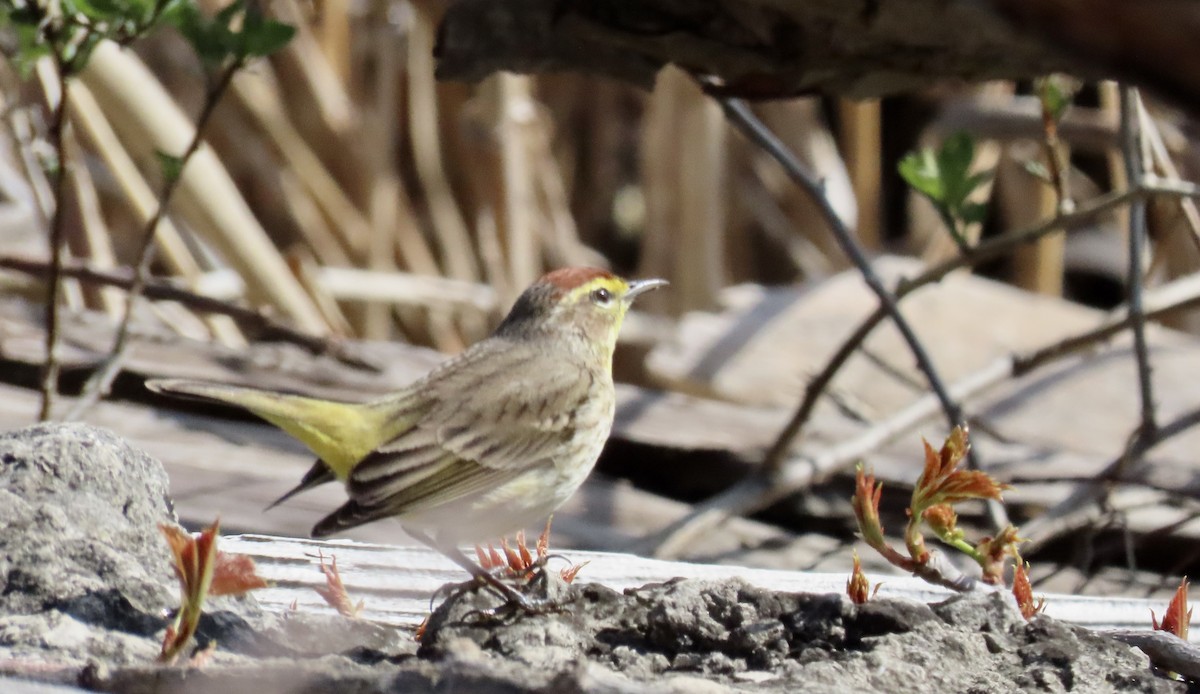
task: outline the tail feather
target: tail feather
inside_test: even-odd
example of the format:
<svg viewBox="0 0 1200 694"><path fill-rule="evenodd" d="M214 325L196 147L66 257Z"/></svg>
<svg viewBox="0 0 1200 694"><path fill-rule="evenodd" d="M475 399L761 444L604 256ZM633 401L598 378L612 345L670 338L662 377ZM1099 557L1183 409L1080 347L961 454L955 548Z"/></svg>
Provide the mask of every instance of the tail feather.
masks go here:
<svg viewBox="0 0 1200 694"><path fill-rule="evenodd" d="M323 518L313 527L310 534L312 538L324 538L341 531L353 528L375 519L375 516L365 513L364 509L354 500L349 500L345 504Z"/></svg>
<svg viewBox="0 0 1200 694"><path fill-rule="evenodd" d="M264 511L270 510L294 496L310 489L336 480L336 476L323 461L317 460L297 485L265 507Z"/></svg>
<svg viewBox="0 0 1200 694"><path fill-rule="evenodd" d="M179 379L157 379L146 382L146 387L154 392L181 396L208 402L217 402L239 406L276 425L308 446L324 463L336 479L345 480L355 464L390 436L386 409L363 403L340 402L231 385ZM302 481L299 488L289 493L286 497L320 483Z"/></svg>

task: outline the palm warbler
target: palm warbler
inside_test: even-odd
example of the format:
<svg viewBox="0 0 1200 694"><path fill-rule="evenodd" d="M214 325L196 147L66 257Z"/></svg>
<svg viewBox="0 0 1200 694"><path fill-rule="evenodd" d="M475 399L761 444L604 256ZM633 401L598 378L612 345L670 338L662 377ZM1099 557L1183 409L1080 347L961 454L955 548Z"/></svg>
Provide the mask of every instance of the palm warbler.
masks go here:
<svg viewBox="0 0 1200 694"><path fill-rule="evenodd" d="M620 324L636 296L666 284L663 280L626 281L601 269L565 268L546 274L523 293L494 333L401 391L366 403L340 402L229 385L181 380L147 381L150 390L240 406L273 423L306 444L320 458L299 483L271 506L297 493L334 479L344 481L350 500L316 524L311 533L317 538L386 517L398 518L407 533L450 558L513 601L526 605L522 596L481 569L458 549L458 544L496 538L544 520L576 491L593 467L610 432L616 406L611 361Z"/></svg>

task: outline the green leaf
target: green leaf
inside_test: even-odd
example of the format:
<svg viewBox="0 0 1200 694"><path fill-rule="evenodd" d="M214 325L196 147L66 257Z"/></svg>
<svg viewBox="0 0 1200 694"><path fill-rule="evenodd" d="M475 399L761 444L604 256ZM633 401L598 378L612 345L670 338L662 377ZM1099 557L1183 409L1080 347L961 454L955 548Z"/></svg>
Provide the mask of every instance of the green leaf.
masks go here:
<svg viewBox="0 0 1200 694"><path fill-rule="evenodd" d="M280 22L269 20L264 21L260 18L254 21L248 16L242 32L241 52L244 57L264 57L272 54L283 48L292 39L296 32L293 26Z"/></svg>
<svg viewBox="0 0 1200 694"><path fill-rule="evenodd" d="M920 193L924 194L936 203L941 202L944 196L944 191L938 169L938 164L932 152L927 149L920 152L912 152L903 157L898 165L898 172L908 185Z"/></svg>
<svg viewBox="0 0 1200 694"><path fill-rule="evenodd" d="M195 3L184 2L168 5L163 14L163 20L178 30L188 42L201 60L208 66L218 65L235 56L236 41L233 34L222 21L206 17ZM227 7L222 13L231 9Z"/></svg>
<svg viewBox="0 0 1200 694"><path fill-rule="evenodd" d="M958 132L946 138L936 151L927 148L919 152L911 152L901 159L898 165L898 172L910 187L930 200L950 233L961 240L961 233L969 224L980 224L985 221L988 209L985 204L969 201L969 197L981 186L987 183L993 175L990 171L971 173L976 145L970 135L964 132Z"/></svg>
<svg viewBox="0 0 1200 694"><path fill-rule="evenodd" d="M181 157L169 154L159 150L155 150L155 155L165 180L170 181L176 180L181 176L183 168L185 162Z"/></svg>
<svg viewBox="0 0 1200 694"><path fill-rule="evenodd" d="M967 185L969 189L968 194L972 193L978 188L991 180L994 172L990 170L986 170L975 173L967 178Z"/></svg>
<svg viewBox="0 0 1200 694"><path fill-rule="evenodd" d="M968 202L963 205L959 211L959 216L962 221L968 224L981 224L986 221L988 210L988 206L982 203Z"/></svg>
<svg viewBox="0 0 1200 694"><path fill-rule="evenodd" d="M235 0L216 14L214 18L215 23L226 28L230 28L237 17L245 12L245 0Z"/></svg>
<svg viewBox="0 0 1200 694"><path fill-rule="evenodd" d="M974 188L969 181L969 172L974 156L974 142L968 133L960 131L945 139L937 157L940 176L945 193L943 200L953 208L961 204Z"/></svg>

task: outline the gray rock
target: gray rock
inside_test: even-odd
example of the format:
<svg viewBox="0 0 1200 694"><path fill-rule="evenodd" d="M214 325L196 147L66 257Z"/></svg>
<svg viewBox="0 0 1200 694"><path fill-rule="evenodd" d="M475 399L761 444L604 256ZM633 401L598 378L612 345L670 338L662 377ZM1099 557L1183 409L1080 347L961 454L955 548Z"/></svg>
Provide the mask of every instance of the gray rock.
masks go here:
<svg viewBox="0 0 1200 694"><path fill-rule="evenodd" d="M0 435L0 554L0 644L21 642L22 615L40 615L51 633L67 633L73 624L96 625L122 633L149 636L163 627L162 610L176 601L168 551L157 525L175 519L168 498L168 481L162 466L110 432L81 424L43 424Z"/></svg>
<svg viewBox="0 0 1200 694"><path fill-rule="evenodd" d="M86 691L78 688L42 683L34 681L17 679L0 676L0 692L7 694L82 694Z"/></svg>

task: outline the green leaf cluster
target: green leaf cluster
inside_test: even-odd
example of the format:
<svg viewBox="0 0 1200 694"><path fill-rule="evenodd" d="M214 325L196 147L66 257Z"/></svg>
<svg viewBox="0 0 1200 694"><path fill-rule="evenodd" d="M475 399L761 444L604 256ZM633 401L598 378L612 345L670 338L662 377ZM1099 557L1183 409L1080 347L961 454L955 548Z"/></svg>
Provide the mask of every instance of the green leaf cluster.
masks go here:
<svg viewBox="0 0 1200 694"><path fill-rule="evenodd" d="M176 28L188 41L201 59L210 66L247 62L251 58L265 57L283 48L295 34L295 27L266 18L254 7L241 0L236 0L212 17L206 16L194 2L177 2L164 16L167 22Z"/></svg>
<svg viewBox="0 0 1200 694"><path fill-rule="evenodd" d="M105 39L126 45L164 24L174 26L183 34L203 61L210 66L244 62L274 53L287 44L295 33L294 27L266 18L246 0L236 0L212 17L206 16L194 0L20 0L0 0L0 30L10 34L15 49L9 57L25 74L39 58L53 56L67 77L83 69L96 46Z"/></svg>
<svg viewBox="0 0 1200 694"><path fill-rule="evenodd" d="M83 69L96 46L104 39L126 44L143 35L156 26L163 12L171 6L186 0L60 0L56 4L46 0L9 0L0 4L0 29L10 31L15 38L15 51L10 57L20 70L26 73L38 59L49 56L54 58L65 74L72 75Z"/></svg>
<svg viewBox="0 0 1200 694"><path fill-rule="evenodd" d="M929 199L960 246L965 244L967 226L973 224L982 224L987 216L987 205L970 199L974 192L989 181L992 175L992 171L971 172L975 151L974 141L968 133L959 132L947 137L938 150L926 149L908 154L898 163L898 172L909 186Z"/></svg>

